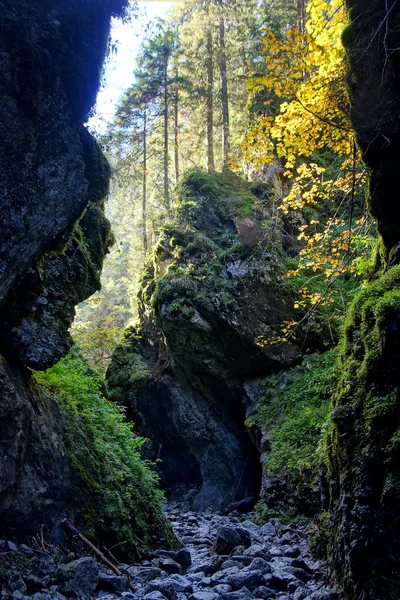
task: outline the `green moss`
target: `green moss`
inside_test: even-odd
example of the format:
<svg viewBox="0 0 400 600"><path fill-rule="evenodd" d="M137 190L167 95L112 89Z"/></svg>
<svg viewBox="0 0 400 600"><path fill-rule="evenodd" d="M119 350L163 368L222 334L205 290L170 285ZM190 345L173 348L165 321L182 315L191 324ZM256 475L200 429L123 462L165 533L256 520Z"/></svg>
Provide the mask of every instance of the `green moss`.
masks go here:
<svg viewBox="0 0 400 600"><path fill-rule="evenodd" d="M212 240L205 235L201 233L197 234L199 235L194 235L193 239L191 240L183 250L185 255L192 256L205 253L212 254L219 250L219 246Z"/></svg>
<svg viewBox="0 0 400 600"><path fill-rule="evenodd" d="M352 24L350 23L343 31L341 35L341 39L342 45L346 48L352 45L356 39L356 33Z"/></svg>
<svg viewBox="0 0 400 600"><path fill-rule="evenodd" d="M236 216L244 216L255 217L252 209L255 203L256 199L250 188L250 184L231 172L217 173L208 173L196 169L186 173L180 185L179 195L181 199L181 207L189 202L195 202L195 195L200 193L218 199L216 208L222 218L233 218ZM191 221L195 215L191 213Z"/></svg>
<svg viewBox="0 0 400 600"><path fill-rule="evenodd" d="M154 309L169 300L177 300L182 301L183 297L190 298L194 298L198 291L198 286L191 267L176 267L174 268L170 268L168 274L163 277L156 279L154 290L151 300L151 304Z"/></svg>
<svg viewBox="0 0 400 600"><path fill-rule="evenodd" d="M129 328L122 343L115 351L113 357L113 362L107 372L107 382L109 389L109 399L119 405L126 405L127 399L127 390L132 391L137 391L142 389L152 380L152 375L145 361L141 355L134 350L134 345L137 338Z"/></svg>
<svg viewBox="0 0 400 600"><path fill-rule="evenodd" d="M400 459L400 428L396 430L396 431L390 439L387 446L387 451L389 456L391 460L395 461Z"/></svg>
<svg viewBox="0 0 400 600"><path fill-rule="evenodd" d="M265 378L263 385L265 390L255 416L248 420L248 425L261 425L267 433L270 446L264 467L267 477L276 478L278 487L282 484L282 490L278 493L276 498L272 495L263 498L263 504L258 509L258 514L269 514L268 510L276 511L281 515L289 514L293 518L296 513L313 514L319 507L319 500L314 492L318 485L321 464L325 459L324 433L331 406L331 399L337 380L337 350L335 349L320 355L316 354L305 358L303 363L285 372Z"/></svg>
<svg viewBox="0 0 400 600"><path fill-rule="evenodd" d="M100 205L90 204L78 224L84 233L85 243L90 253L91 258L98 268L101 269L104 257L110 247L114 241L114 238L111 229L110 223L106 217L103 209Z"/></svg>
<svg viewBox="0 0 400 600"><path fill-rule="evenodd" d="M212 301L210 297L205 293L203 292L199 292L195 297L194 299L195 303L204 308L207 310L212 310Z"/></svg>
<svg viewBox="0 0 400 600"><path fill-rule="evenodd" d="M399 355L400 307L400 265L396 265L387 271L376 275L374 280L365 284L351 306L345 325L339 384L334 397L334 409L327 444L328 470L334 495L332 505L332 527L329 537L330 554L336 562L335 566L339 574L343 567L336 558L350 552L357 543L363 548L362 561L370 566L362 575L366 589L373 590L371 597L397 597L399 582L393 574L392 565L398 562L400 556L399 529L396 525L398 510L399 490L398 481L400 396ZM375 528L365 528L360 519L367 501L373 503L369 508L373 513ZM357 562L353 561L344 575L348 584L360 579ZM391 547L386 561L382 561L383 547ZM367 495L358 503L357 495L361 489ZM355 518L348 525L347 514L354 514ZM340 550L336 549L340 538Z"/></svg>
<svg viewBox="0 0 400 600"><path fill-rule="evenodd" d="M194 313L194 308L188 304L187 299L177 299L170 303L168 307L168 314L172 317L182 317L186 319L190 319Z"/></svg>
<svg viewBox="0 0 400 600"><path fill-rule="evenodd" d="M176 543L171 529L162 512L163 495L157 487L157 476L140 457L140 450L143 440L133 435L130 425L125 422L124 415L114 404L105 399L102 393L102 383L75 350L47 372L36 374L37 379L59 402L66 435L66 450L74 468L86 488L81 490L82 496L79 500L80 518L87 534L113 543L127 542L125 549L134 552L138 558L146 548L155 548L161 545L170 547ZM139 369L129 373L136 385L149 375L138 360Z"/></svg>
<svg viewBox="0 0 400 600"><path fill-rule="evenodd" d="M311 553L316 559L325 560L327 559L327 553L330 531L330 511L321 511L313 524L312 523L308 530L308 535Z"/></svg>
<svg viewBox="0 0 400 600"><path fill-rule="evenodd" d="M203 307L211 308L215 296L223 294L222 303L231 308L234 301L234 294L232 284L224 274L225 265L229 262L246 258L249 254L250 250L244 246L236 232L234 223L236 218L251 215L253 219L258 219L253 212L253 206L258 200L249 188L249 184L231 173L207 173L197 170L193 170L186 173L179 184L174 204L167 223L163 224L159 239L154 251L152 268L147 267L142 279L141 298L157 312L163 303L172 302L172 313L180 313L179 307L189 307L198 298ZM204 211L209 207L210 217L203 223Z"/></svg>
<svg viewBox="0 0 400 600"><path fill-rule="evenodd" d="M344 348L344 355L347 361L349 357L358 361L356 377L357 382L356 387L363 388L376 374L380 359L383 355L390 327L390 320L395 317L400 310L400 265L398 265L371 283L366 283L352 305L345 323L344 332L345 343ZM350 362L345 369L346 375L350 372L355 373L354 363Z"/></svg>
<svg viewBox="0 0 400 600"><path fill-rule="evenodd" d="M103 201L108 193L111 171L108 162L95 138L84 128L82 128L80 134L83 151L83 156L85 164L85 177L88 182L88 193L87 191L88 200L97 204Z"/></svg>

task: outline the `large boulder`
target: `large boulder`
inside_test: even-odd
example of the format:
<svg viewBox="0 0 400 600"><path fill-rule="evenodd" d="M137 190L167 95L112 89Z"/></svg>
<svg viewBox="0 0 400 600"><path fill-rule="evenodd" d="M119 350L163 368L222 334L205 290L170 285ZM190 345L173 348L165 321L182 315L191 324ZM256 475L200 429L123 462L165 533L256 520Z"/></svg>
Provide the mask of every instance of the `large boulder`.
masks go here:
<svg viewBox="0 0 400 600"><path fill-rule="evenodd" d="M13 361L40 369L52 364L66 352L70 344L68 329L74 315L73 307L99 288L99 272L108 241L109 227L102 213L104 198L108 190L109 167L95 141L83 126L95 98L99 83L99 74L106 47L111 15L122 9L123 0L90 0L83 9L75 0L26 1L11 0L7 2L0 1L2 24L0 35L0 181L0 310L1 334L0 351Z"/></svg>
<svg viewBox="0 0 400 600"><path fill-rule="evenodd" d="M65 453L64 438L65 434L57 404L38 387L30 373L21 371L9 366L4 359L0 358L0 384L1 388L0 417L0 507L1 523L0 530L2 534L25 534L37 531L43 524L50 527L64 516L67 506L73 510L70 492L74 480L70 461Z"/></svg>
<svg viewBox="0 0 400 600"><path fill-rule="evenodd" d="M193 172L182 182L174 214L164 228L155 251L155 260L145 270L139 295L140 331L129 330L122 346L116 352L106 378L110 397L126 407L139 432L150 439L149 458L162 460L160 471L163 485L173 498L182 497L182 491L197 489L198 493L191 496L191 505L195 510L220 509L243 498L257 496L260 487L261 471L258 451L245 425L248 396L244 389L245 380L290 366L300 360L301 352L294 343L267 344L263 342L280 335L282 322L293 318L290 291L285 284L283 261L279 241L272 245L260 226L259 201L239 178L231 175L197 173ZM250 221L255 224L251 231L260 230L260 240L246 234Z"/></svg>
<svg viewBox="0 0 400 600"><path fill-rule="evenodd" d="M212 547L212 552L219 555L228 555L235 548L239 546L243 546L247 547L251 545L251 538L249 533L245 530L241 528L235 528L227 526L223 526L217 532L217 536Z"/></svg>

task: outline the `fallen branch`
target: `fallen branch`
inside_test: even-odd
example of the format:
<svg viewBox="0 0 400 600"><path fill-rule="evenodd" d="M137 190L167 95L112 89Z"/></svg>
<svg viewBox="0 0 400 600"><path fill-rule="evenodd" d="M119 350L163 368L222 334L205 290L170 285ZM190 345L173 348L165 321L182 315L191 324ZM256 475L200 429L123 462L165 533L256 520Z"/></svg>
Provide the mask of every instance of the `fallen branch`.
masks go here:
<svg viewBox="0 0 400 600"><path fill-rule="evenodd" d="M104 547L102 548L104 548L104 552L110 557L111 561L118 562L116 558L111 552L111 551Z"/></svg>
<svg viewBox="0 0 400 600"><path fill-rule="evenodd" d="M123 574L97 547L78 531L72 523L66 519L62 520L62 524L66 527L72 532L85 544L114 572L118 576L122 576ZM130 586L133 591L137 590L130 582Z"/></svg>

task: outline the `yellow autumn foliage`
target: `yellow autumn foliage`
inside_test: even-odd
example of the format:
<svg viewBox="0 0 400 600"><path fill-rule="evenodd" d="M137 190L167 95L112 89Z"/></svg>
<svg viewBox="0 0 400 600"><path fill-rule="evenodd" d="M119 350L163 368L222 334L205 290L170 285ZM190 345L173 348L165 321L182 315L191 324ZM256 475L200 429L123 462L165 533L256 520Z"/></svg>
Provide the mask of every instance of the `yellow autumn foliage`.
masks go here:
<svg viewBox="0 0 400 600"><path fill-rule="evenodd" d="M305 34L289 28L282 39L268 31L264 32L261 39L266 63L266 75L248 80L248 90L251 95L263 89L270 95L265 104L272 106L277 96L282 99L278 115L263 116L249 133L243 145L247 157L256 168L272 162L274 151L283 161L288 175L292 174L299 157L310 157L316 149L331 148L339 154L345 155L352 151L353 133L350 125L348 100L345 90L345 73L344 50L339 39L348 19L341 0L311 0L307 8L308 16ZM265 147L271 151L267 155Z"/></svg>
<svg viewBox="0 0 400 600"><path fill-rule="evenodd" d="M354 254L369 243L364 234L372 227L367 216L351 225L352 208L343 216L345 206L353 206L355 195L365 186L366 174L355 140L350 120L350 108L345 82L345 51L341 43L341 35L348 22L344 1L340 0L310 0L307 7L307 20L304 33L290 28L280 37L269 31L264 31L261 38L265 60L265 75L251 78L248 83L248 90L251 96L262 92L265 99L265 115L259 118L243 142L242 149L247 160L257 169L273 164L277 157L282 165L286 192L278 208L282 215L292 214L306 207L331 204L333 216L327 217L324 223L317 218L300 226L298 238L303 244L297 268L287 272L289 277L315 273L326 282L325 292L314 293L306 287L301 290L294 309L312 310L318 306L332 304L335 292L333 282L344 272L355 273ZM318 159L323 155L335 157L335 169L329 168ZM285 325L281 341L291 335L296 328L294 323L289 326Z"/></svg>

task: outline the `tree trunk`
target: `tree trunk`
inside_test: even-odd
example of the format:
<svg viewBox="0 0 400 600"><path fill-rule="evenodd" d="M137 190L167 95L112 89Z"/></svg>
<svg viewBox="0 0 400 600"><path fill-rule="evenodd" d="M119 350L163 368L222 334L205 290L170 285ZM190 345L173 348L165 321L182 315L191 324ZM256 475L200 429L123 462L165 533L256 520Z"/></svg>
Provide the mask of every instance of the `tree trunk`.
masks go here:
<svg viewBox="0 0 400 600"><path fill-rule="evenodd" d="M215 170L214 156L213 121L214 116L213 101L213 88L214 72L213 49L213 43L211 30L208 23L208 27L206 37L206 64L207 84L206 107L206 112L207 116L206 123L206 136L207 156L206 163L207 171L210 172Z"/></svg>
<svg viewBox="0 0 400 600"><path fill-rule="evenodd" d="M229 113L228 88L226 58L225 35L225 25L223 0L219 0L220 11L219 22L219 64L220 68L221 90L222 116L222 166L223 170L228 170L229 150Z"/></svg>
<svg viewBox="0 0 400 600"><path fill-rule="evenodd" d="M143 118L143 164L142 197L142 212L143 234L143 246L145 253L148 249L147 228L147 111L145 107Z"/></svg>
<svg viewBox="0 0 400 600"><path fill-rule="evenodd" d="M297 27L300 32L304 33L305 31L305 0L297 0L297 6L296 4L297 12Z"/></svg>
<svg viewBox="0 0 400 600"><path fill-rule="evenodd" d="M168 119L168 106L169 100L168 77L168 55L165 58L164 85L164 147L163 151L164 161L164 200L166 208L168 209L170 208L169 185L169 160Z"/></svg>
<svg viewBox="0 0 400 600"><path fill-rule="evenodd" d="M175 73L175 77L176 81L175 85L174 104L174 151L175 173L175 184L177 184L179 179L179 94L178 73L178 69L176 66Z"/></svg>

